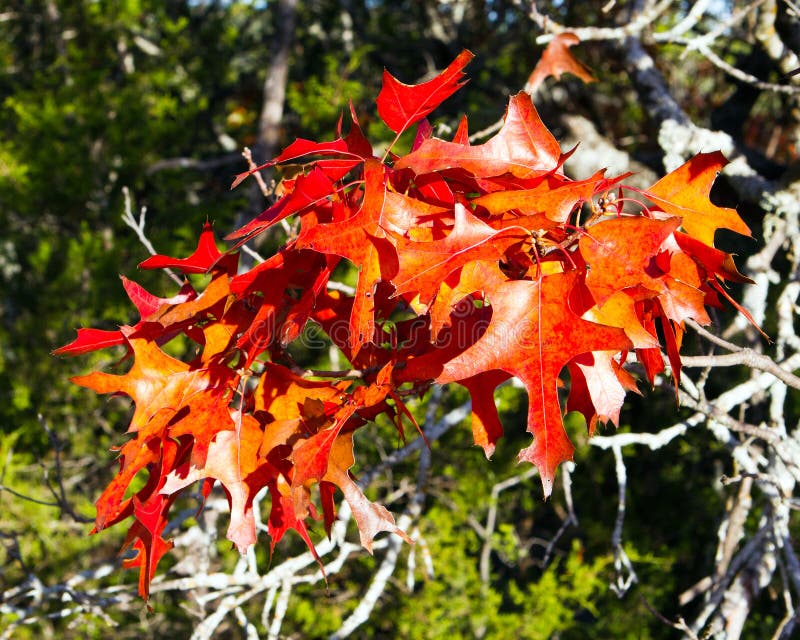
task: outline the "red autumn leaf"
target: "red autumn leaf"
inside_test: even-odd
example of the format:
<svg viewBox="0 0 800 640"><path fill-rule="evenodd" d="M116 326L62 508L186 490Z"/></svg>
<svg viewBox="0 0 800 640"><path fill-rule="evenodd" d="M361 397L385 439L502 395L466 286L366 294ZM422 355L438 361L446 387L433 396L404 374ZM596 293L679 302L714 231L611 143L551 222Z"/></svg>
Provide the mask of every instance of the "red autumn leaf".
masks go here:
<svg viewBox="0 0 800 640"><path fill-rule="evenodd" d="M91 389L98 393L123 393L132 398L136 406L127 432L135 432L145 426L152 417L162 409L170 409L175 412L184 407L194 394L220 384L220 373L232 379L236 373L224 367L212 369L193 369L187 364L167 355L153 342L145 338L127 338L134 354L134 364L124 376L98 372L72 378L73 382ZM131 329L123 327L123 335Z"/></svg>
<svg viewBox="0 0 800 640"><path fill-rule="evenodd" d="M402 239L398 241L397 248L399 263L398 273L392 280L395 285L397 293L418 292L423 305L428 305L436 294L442 281L452 272L469 262L480 260L499 260L507 247L526 238L527 234L523 228L511 227L497 231L474 216L463 205L456 203L455 208L455 220L453 228L444 239L430 242L418 242Z"/></svg>
<svg viewBox="0 0 800 640"><path fill-rule="evenodd" d="M417 174L421 174L453 168L461 168L478 177L491 177L509 173L520 178L526 178L543 171L553 171L561 164L561 147L541 120L527 93L520 93L511 97L503 126L497 134L484 144L472 146L431 138L424 141L419 149L395 161L396 169L410 168Z"/></svg>
<svg viewBox="0 0 800 640"><path fill-rule="evenodd" d="M178 294L170 298L160 298L150 293L137 283L123 276L120 276L124 288L130 300L136 307L142 320L146 320L162 307L166 305L180 304L194 298L197 295L193 288L187 282L181 289Z"/></svg>
<svg viewBox="0 0 800 640"><path fill-rule="evenodd" d="M583 318L600 324L622 328L636 349L658 349L659 343L655 334L648 331L643 325L636 311L636 304L638 300L651 298L653 293L639 287L615 292L602 303L587 310L583 315Z"/></svg>
<svg viewBox="0 0 800 640"><path fill-rule="evenodd" d="M651 291L654 298L658 298L668 317L678 322L691 318L704 325L710 321L704 307L705 296L701 290L696 264L675 245L676 253L667 253L673 233L681 222L679 218L659 220L638 217L608 218L591 227L587 235L581 238L579 245L581 254L590 268L585 282L598 304L602 305L616 292L630 289Z"/></svg>
<svg viewBox="0 0 800 640"><path fill-rule="evenodd" d="M78 355L91 352L100 349L123 344L125 339L119 330L105 330L90 328L79 328L77 331L77 338L68 344L58 348L51 352L55 355Z"/></svg>
<svg viewBox="0 0 800 640"><path fill-rule="evenodd" d="M491 457L494 452L496 443L504 432L502 425L500 421L494 399L494 392L497 386L511 377L507 372L495 370L477 374L477 375L458 382L469 391L472 401L472 410L471 421L474 445L482 447L487 458Z"/></svg>
<svg viewBox="0 0 800 640"><path fill-rule="evenodd" d="M397 256L394 247L386 238L387 232L403 235L407 231L414 219L412 211L402 207L387 206L386 169L376 161L368 161L365 165L365 182L363 199L356 215L344 221L318 225L303 233L298 240L298 247L347 258L360 269L349 325L350 329L349 344L354 356L362 346L371 341L374 333L374 298L376 285L379 281L393 277L397 269Z"/></svg>
<svg viewBox="0 0 800 640"><path fill-rule="evenodd" d="M292 529L297 531L308 547L324 574L324 567L314 547L305 523L305 517L299 517L295 510L294 501L289 491L289 487L282 475L278 475L277 479L269 484L272 504L268 521L268 530L271 538L270 551L274 552L275 546L283 537L287 530Z"/></svg>
<svg viewBox="0 0 800 640"><path fill-rule="evenodd" d="M444 363L436 381L441 383L465 380L484 371L499 370L518 377L526 387L528 394L528 431L534 435L534 444L521 452L520 459L534 463L540 472L545 495L550 496L556 469L561 462L571 459L573 448L564 430L557 392L557 381L561 369L576 356L593 351L629 349L631 344L621 329L603 326L582 319L573 312L568 301L577 277L576 272L545 276L538 282L519 280L506 282L490 293L492 319L485 333L479 340L456 357Z"/></svg>
<svg viewBox="0 0 800 640"><path fill-rule="evenodd" d="M126 337L134 356L134 362L130 370L122 376L99 372L74 378L73 382L92 389L98 393L124 393L133 399L136 407L127 432L136 434L135 439L122 448L120 473L110 484L97 506L97 530L102 529L126 507L120 501L134 475L160 456L158 442L168 437L176 437L185 433L191 435L197 444L194 453L195 457L203 457L211 440L221 431L232 428L233 424L218 417L226 414L230 399L228 392L236 383L236 373L229 368L217 366L196 369L163 353L155 343L145 338ZM191 427L182 426L181 422L188 418L191 422ZM169 430L173 424L177 430L174 434ZM130 328L123 328L123 334L128 333Z"/></svg>
<svg viewBox="0 0 800 640"><path fill-rule="evenodd" d="M711 247L684 233L675 232L674 237L680 248L690 256L698 264L709 273L725 280L733 282L754 284L753 280L739 272L731 255L713 247Z"/></svg>
<svg viewBox="0 0 800 640"><path fill-rule="evenodd" d="M498 266L498 262L472 261L459 271L452 274L442 282L438 294L429 310L432 339L435 340L442 328L450 324L451 312L464 317L475 305L474 300L469 296L476 293L484 302L488 293L494 290L507 279Z"/></svg>
<svg viewBox="0 0 800 640"><path fill-rule="evenodd" d="M667 214L680 217L682 221L681 225L687 234L709 246L713 246L715 233L718 228L726 228L747 236L751 235L750 230L733 209L716 206L710 201L709 196L712 185L720 170L728 163L720 152L698 154L657 182L643 193Z"/></svg>
<svg viewBox="0 0 800 640"><path fill-rule="evenodd" d="M206 221L196 249L188 258L179 259L159 254L151 257L140 263L139 267L145 269L172 268L181 270L185 274L196 273L206 273L220 261L224 254L217 248L211 223ZM226 260L225 266L229 267Z"/></svg>
<svg viewBox="0 0 800 640"><path fill-rule="evenodd" d="M190 460L165 476L165 482L160 491L166 495L170 495L199 480L209 477L218 480L229 495L231 518L226 537L243 553L256 541L256 530L252 507L253 496L266 484L266 478L254 478L259 466L257 455L263 434L260 425L252 416L238 414L233 416L235 430L219 432L209 447L206 455L202 459L193 452Z"/></svg>
<svg viewBox="0 0 800 640"><path fill-rule="evenodd" d="M235 178L230 189L235 188L249 176L258 171L286 162L298 161L303 158L309 158L313 156L321 156L338 160L341 167L353 168L366 159L372 157L372 147L361 131L352 103L350 103L351 123L351 129L346 137L341 138L341 118L339 122L339 138L331 141L320 142L299 138L289 145L275 158L261 165L239 174Z"/></svg>
<svg viewBox="0 0 800 640"><path fill-rule="evenodd" d="M134 497L134 507L133 512L136 522L129 532L127 544L136 552L135 557L124 560L123 565L127 568L139 567L139 593L145 600L149 597L150 583L155 575L158 563L165 553L171 549L173 545L161 537L161 533L166 526L167 522L166 513L173 502L169 498L155 494L144 504Z"/></svg>
<svg viewBox="0 0 800 640"><path fill-rule="evenodd" d="M150 475L147 483L129 502L129 512L120 515L124 517L131 515L134 519L123 544L122 551L130 547L136 552L135 556L122 561L125 568L139 568L139 593L144 599L148 599L150 582L154 576L158 563L165 553L172 547L172 543L163 539L162 534L168 522L167 515L177 496L163 496L157 492L166 469L172 468L185 452L185 447L168 438L162 443L160 459L149 467ZM99 531L97 527L92 532Z"/></svg>
<svg viewBox="0 0 800 640"><path fill-rule="evenodd" d="M595 192L597 185L603 181L603 172L599 172L589 179L582 181L561 181L555 185L545 180L537 187L530 189L506 190L493 192L474 199L471 203L486 208L491 216L513 210L517 210L521 216L533 216L541 213L550 221L562 225L567 222L570 215L578 205L590 199ZM525 219L517 221L521 226L525 226Z"/></svg>
<svg viewBox="0 0 800 640"><path fill-rule="evenodd" d="M352 404L342 408L336 415L332 425L297 443L294 448L291 457L295 470L292 480L292 487L299 487L311 481L318 482L322 480L327 471L331 454L331 447L347 421L353 414L358 407Z"/></svg>
<svg viewBox="0 0 800 640"><path fill-rule="evenodd" d="M642 286L658 293L661 289L661 283L655 281L663 274L653 263L653 259L662 249L664 243L680 224L680 219L674 218L663 221L637 217L607 219L591 227L586 235L580 239L579 249L590 270L586 278L586 283L598 303L602 305L613 293L632 287Z"/></svg>
<svg viewBox="0 0 800 640"><path fill-rule="evenodd" d="M563 73L571 73L587 83L595 82L595 78L587 67L573 56L569 48L581 42L575 33L562 33L556 35L548 45L528 80L525 88L533 94L540 84L549 76L559 79Z"/></svg>
<svg viewBox="0 0 800 640"><path fill-rule="evenodd" d="M631 391L638 393L635 380L615 359L616 351L602 351L580 355L568 364L571 380L570 390L567 406L568 411L579 411L584 415L590 435L594 433L598 421L611 421L615 426L619 426L619 418L626 392Z"/></svg>
<svg viewBox="0 0 800 640"><path fill-rule="evenodd" d="M377 98L378 114L392 131L399 134L416 122L424 118L461 87L464 83L464 68L475 55L464 49L449 66L435 78L417 85L407 85L397 80L386 70L383 75L383 86Z"/></svg>
<svg viewBox="0 0 800 640"><path fill-rule="evenodd" d="M332 194L334 190L334 181L320 169L316 167L307 175L300 176L295 182L293 190L279 199L276 203L258 215L250 222L227 236L228 240L249 237L256 235L288 216L299 212L316 205Z"/></svg>
<svg viewBox="0 0 800 640"><path fill-rule="evenodd" d="M141 319L135 328L141 327L145 320L163 306L178 304L192 299L197 296L194 290L187 282L176 296L166 299L155 296L133 281L121 276L122 283L129 298L137 308ZM79 328L77 338L68 344L53 351L53 355L78 355L113 346L124 344L125 338L120 330L104 330L89 328Z"/></svg>
<svg viewBox="0 0 800 640"><path fill-rule="evenodd" d="M370 502L349 475L348 470L354 463L352 433L347 433L339 436L332 444L327 470L323 479L339 487L350 507L357 524L361 543L366 550L372 553L372 541L377 534L383 531L394 533L400 536L409 543L413 543L411 539L401 530L397 527L391 514L382 506Z"/></svg>

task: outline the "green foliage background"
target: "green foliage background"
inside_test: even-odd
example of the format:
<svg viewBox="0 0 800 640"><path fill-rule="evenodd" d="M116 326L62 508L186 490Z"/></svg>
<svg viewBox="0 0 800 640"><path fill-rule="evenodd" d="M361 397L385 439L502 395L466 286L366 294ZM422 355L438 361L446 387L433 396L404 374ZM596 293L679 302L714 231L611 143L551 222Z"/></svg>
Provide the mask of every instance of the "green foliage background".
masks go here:
<svg viewBox="0 0 800 640"><path fill-rule="evenodd" d="M273 3L139 0L7 0L0 12L0 325L0 587L4 591L33 573L49 586L114 555L125 533L119 529L88 538L91 525L59 510L50 491L59 464L74 513L92 518L92 502L110 476L127 406L70 385L67 377L113 361L113 353L59 361L49 351L71 339L77 326L113 326L135 320L116 274L126 274L158 294L172 293L174 285L159 274L135 271L147 253L123 221L123 186L131 190L134 213L147 206L148 235L158 250L175 255L189 252L206 217L224 234L239 216L254 216L244 189L228 191L232 176L246 167L237 152L254 141L271 41L276 37ZM401 570L370 620L355 637L458 638L666 638L675 633L652 615L644 601L670 616L677 594L703 576L713 558L715 531L697 526L725 502L723 490L713 490L725 458L709 436L698 431L659 453L629 451L629 511L624 536L642 583L619 601L607 587L614 574L609 540L617 508L612 455L588 447L583 424L573 424L577 467L573 489L581 525L559 541L549 566L542 568L543 544L562 526L563 494L544 504L536 478L501 496L501 521L492 544L491 584L482 584L479 573L480 537L470 522L485 520L492 485L517 472L515 451L526 444L523 404L516 390L505 387L499 400L510 432L490 463L472 446L467 424L434 445L430 493L421 529L433 558L435 576L426 579L420 569L411 590ZM538 56L531 25L510 2L474 3L473 16L445 41L430 28L429 2L338 2L319 0L300 3L292 54L282 141L332 136L338 116L352 99L372 140L391 140L372 107L384 66L409 83L450 61L463 46L478 54L469 69L470 85L438 112L439 124L453 126L466 111L473 132L497 120L509 95L523 86ZM363 556L331 581L329 595L321 585L296 591L284 627L297 637L322 638L335 631L354 607L377 561ZM606 132L621 139L646 125L618 69L586 48L585 56L603 82L589 88L564 80L576 107L605 122ZM153 612L108 610L119 638L187 637L193 624L184 602L158 595ZM673 399L657 392L645 402L634 397L625 408L623 429L656 430L676 411ZM99 617L73 627L56 620L32 626L20 636L107 637L111 630ZM399 444L377 426L356 441L362 465ZM168 158L221 161L210 168L155 168ZM654 143L638 134L627 149L646 159ZM343 41L342 7L348 8L355 37L350 49ZM274 563L301 546L295 538L279 545ZM558 120L544 102L544 114L558 133ZM446 399L451 406L464 399L455 389ZM231 563L232 552L221 544L221 561ZM135 576L120 572L115 579L130 584ZM394 473L415 472L413 461ZM235 637L239 630L227 626L224 637ZM758 615L771 616L768 601ZM589 91L602 98L590 105Z"/></svg>

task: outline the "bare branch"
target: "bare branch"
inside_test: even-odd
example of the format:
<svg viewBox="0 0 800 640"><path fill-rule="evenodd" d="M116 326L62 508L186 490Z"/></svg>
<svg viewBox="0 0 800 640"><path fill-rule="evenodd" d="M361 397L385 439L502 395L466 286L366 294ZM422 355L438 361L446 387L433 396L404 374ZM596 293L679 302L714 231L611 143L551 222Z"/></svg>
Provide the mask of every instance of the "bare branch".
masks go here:
<svg viewBox="0 0 800 640"><path fill-rule="evenodd" d="M800 390L800 378L778 364L768 357L749 349L742 349L736 352L722 355L700 356L684 356L681 360L684 367L689 368L712 367L723 367L744 365L752 369L763 371L771 374L791 387Z"/></svg>
<svg viewBox="0 0 800 640"><path fill-rule="evenodd" d="M135 231L141 243L151 255L157 255L157 252L145 233L145 227L146 207L141 208L138 222L133 215L132 210L130 192L127 186L124 186L123 192L125 203L125 208L121 219L132 229ZM182 287L183 281L175 272L168 268L163 269L175 283Z"/></svg>
<svg viewBox="0 0 800 640"><path fill-rule="evenodd" d="M219 157L206 160L201 160L194 158L184 157L168 158L160 160L152 164L146 169L146 173L149 175L165 170L180 169L188 169L202 171L212 170L235 164L240 161L242 154L236 153L230 153Z"/></svg>

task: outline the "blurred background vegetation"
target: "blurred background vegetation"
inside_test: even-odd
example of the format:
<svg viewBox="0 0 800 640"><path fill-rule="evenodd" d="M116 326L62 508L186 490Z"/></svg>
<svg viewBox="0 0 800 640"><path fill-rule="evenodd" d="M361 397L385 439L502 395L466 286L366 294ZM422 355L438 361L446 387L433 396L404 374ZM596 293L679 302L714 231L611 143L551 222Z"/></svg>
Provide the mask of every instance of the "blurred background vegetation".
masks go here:
<svg viewBox="0 0 800 640"><path fill-rule="evenodd" d="M122 222L127 187L135 215L146 206L148 235L159 253L188 254L207 218L222 235L261 210L246 186L230 192L231 177L247 168L240 151L247 145L259 150L265 74L274 60L284 21L273 1L135 0L5 0L0 7L0 346L0 591L34 575L50 586L115 555L125 535L121 527L90 537L93 502L112 474L127 406L72 386L67 378L111 361L103 354L71 360L54 359L49 351L71 340L78 326L112 327L135 320L117 274L126 274L160 296L176 289L162 274L135 270L147 253L134 232ZM564 522L564 497L559 492L545 504L535 478L500 496L500 520L492 545L490 584L479 575L482 541L473 521L484 522L493 485L517 472L515 451L528 443L523 428L511 429L490 463L472 444L467 424L434 444L429 502L421 526L436 574L408 589L401 571L356 637L459 638L668 638L676 634L649 610L673 614L676 594L703 577L716 548L716 527L699 525L727 499L717 480L727 458L709 433L698 431L661 451L632 450L628 459L629 509L624 538L641 583L620 600L607 587L613 576L610 539L617 508L613 456L588 446L583 424L574 424L571 434L578 447L573 487L580 523L560 539L546 568L541 565L546 545ZM470 84L436 113L436 125L452 127L468 112L471 132L490 125L502 114L507 96L522 89L541 51L534 25L515 1L437 2L405 0L310 0L296 2L279 142L334 136L337 119L351 100L374 144L392 140L373 110L383 68L411 83L445 66L464 47L478 56L468 69ZM654 132L629 82L623 65L589 43L577 50L600 81L586 87L568 76L537 100L557 137L569 133L560 116L578 113L647 168L662 172ZM678 52L663 48L658 61L675 84L681 105L700 123L727 127L754 150L775 176L794 158L791 142L780 137L783 96L753 100L744 118L726 110L738 88L701 59L678 60ZM150 613L143 603L106 610L116 629L100 616L45 620L15 632L21 636L151 638L188 637L195 622L193 603L159 594ZM284 627L286 637L323 638L334 632L354 607L377 561L359 556L329 584L294 591ZM682 416L668 392L655 391L645 400L630 398L621 428L653 432ZM602 1L540 3L566 24L600 19ZM376 428L356 444L364 467L400 445L387 429ZM524 400L509 386L499 395L506 425L524 424ZM748 624L754 638L761 623L781 614L767 595ZM757 57L752 45L742 42L728 54L737 61ZM279 545L273 563L302 546L295 538ZM220 542L219 564L230 567L235 552ZM243 632L231 624L220 628L220 637L238 637ZM453 389L444 402L452 407L467 398ZM120 571L112 580L129 584L136 576ZM414 475L414 461L392 471ZM673 21L692 3L676 3ZM757 245L738 247L743 259Z"/></svg>

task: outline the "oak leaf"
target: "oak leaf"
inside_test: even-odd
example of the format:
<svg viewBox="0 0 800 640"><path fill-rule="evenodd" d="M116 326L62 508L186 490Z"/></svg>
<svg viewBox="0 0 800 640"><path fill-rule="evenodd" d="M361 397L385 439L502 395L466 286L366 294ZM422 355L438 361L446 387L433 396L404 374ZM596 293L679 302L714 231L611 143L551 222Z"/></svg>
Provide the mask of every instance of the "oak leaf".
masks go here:
<svg viewBox="0 0 800 640"><path fill-rule="evenodd" d="M535 282L522 280L507 281L490 294L492 320L481 338L454 358L442 363L441 371L435 380L440 383L461 381L486 371L499 370L518 377L528 391L528 431L534 435L534 443L520 453L520 459L534 463L539 470L545 495L551 495L556 468L562 462L572 458L573 447L565 433L557 392L559 372L570 360L584 353L603 350L626 350L632 345L621 329L603 326L582 319L570 309L569 298L577 277L577 272L548 275Z"/></svg>
<svg viewBox="0 0 800 640"><path fill-rule="evenodd" d="M497 134L484 144L471 146L432 138L425 140L419 149L397 160L394 165L396 169L411 168L417 175L454 168L461 168L478 177L491 177L509 173L521 179L537 175L544 171L554 171L560 166L562 159L560 146L540 118L527 93L520 93L510 98L503 126Z"/></svg>
<svg viewBox="0 0 800 640"><path fill-rule="evenodd" d="M569 49L573 46L580 43L579 37L573 33L568 32L555 35L543 53L527 82L526 88L530 93L534 93L548 75L558 80L563 73L571 73L587 83L595 82L595 78L587 67L573 56Z"/></svg>
<svg viewBox="0 0 800 640"><path fill-rule="evenodd" d="M715 233L718 228L726 228L747 236L751 235L750 229L733 209L717 206L710 201L709 196L712 185L717 175L728 162L719 151L708 153L700 153L658 181L643 193L668 215L681 217L682 226L686 233L709 246L713 246Z"/></svg>
<svg viewBox="0 0 800 640"><path fill-rule="evenodd" d="M388 71L384 71L382 88L377 99L378 112L382 120L397 134L401 133L414 123L424 118L461 87L464 83L464 68L475 55L464 49L449 66L435 78L417 85L407 85L394 78Z"/></svg>

